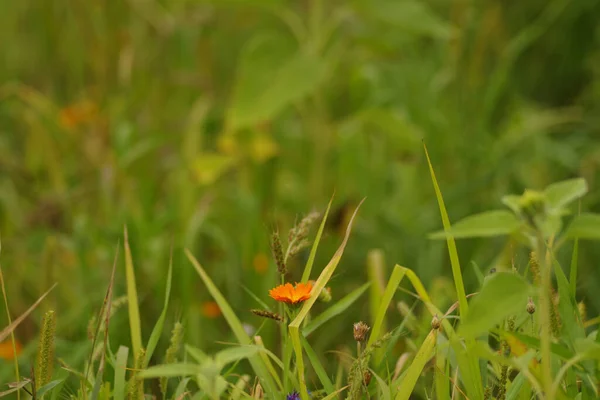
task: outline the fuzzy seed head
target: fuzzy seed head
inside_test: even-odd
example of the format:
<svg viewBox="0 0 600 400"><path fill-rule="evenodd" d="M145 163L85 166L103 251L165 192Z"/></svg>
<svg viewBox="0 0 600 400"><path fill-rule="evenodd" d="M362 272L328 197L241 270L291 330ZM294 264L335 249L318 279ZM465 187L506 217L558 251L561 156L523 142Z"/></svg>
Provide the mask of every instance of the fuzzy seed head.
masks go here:
<svg viewBox="0 0 600 400"><path fill-rule="evenodd" d="M272 252L278 271L281 275L285 275L287 272L285 261L282 244L278 232L273 232L271 239L271 248Z"/></svg>
<svg viewBox="0 0 600 400"><path fill-rule="evenodd" d="M54 311L50 310L44 315L37 357L36 374L36 386L38 389L50 382L52 377L54 364L54 342L56 326L56 316Z"/></svg>
<svg viewBox="0 0 600 400"><path fill-rule="evenodd" d="M526 311L531 315L535 313L536 309L535 303L533 301L531 297L530 297L526 306Z"/></svg>
<svg viewBox="0 0 600 400"><path fill-rule="evenodd" d="M439 330L441 326L441 321L437 315L438 314L434 315L431 321L431 325L432 329L437 330Z"/></svg>
<svg viewBox="0 0 600 400"><path fill-rule="evenodd" d="M353 327L353 333L355 341L359 342L363 342L366 340L368 331L370 330L370 327L365 323L361 321L359 322L354 324Z"/></svg>
<svg viewBox="0 0 600 400"><path fill-rule="evenodd" d="M279 322L283 322L284 318L279 314L265 310L255 309L251 309L250 311L254 314L261 317L275 320Z"/></svg>

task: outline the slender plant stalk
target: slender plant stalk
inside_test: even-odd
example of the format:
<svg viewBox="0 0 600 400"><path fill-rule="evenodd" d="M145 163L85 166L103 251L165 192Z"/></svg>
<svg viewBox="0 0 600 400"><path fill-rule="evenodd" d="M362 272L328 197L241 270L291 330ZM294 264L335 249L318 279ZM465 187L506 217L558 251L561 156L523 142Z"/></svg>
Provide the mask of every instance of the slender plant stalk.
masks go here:
<svg viewBox="0 0 600 400"><path fill-rule="evenodd" d="M551 293L550 289L551 283L551 272L546 260L546 244L540 231L537 240L537 249L538 261L542 277L540 291L540 308L541 336L540 340L541 344L542 368L542 385L546 394L548 395L547 400L553 400L551 389L552 385L551 344Z"/></svg>

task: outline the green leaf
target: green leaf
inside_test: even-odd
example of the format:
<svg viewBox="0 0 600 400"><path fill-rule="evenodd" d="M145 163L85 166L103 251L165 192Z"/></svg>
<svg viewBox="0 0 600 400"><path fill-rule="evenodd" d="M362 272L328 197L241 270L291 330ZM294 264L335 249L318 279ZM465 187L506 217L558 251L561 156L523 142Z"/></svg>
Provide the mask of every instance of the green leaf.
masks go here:
<svg viewBox="0 0 600 400"><path fill-rule="evenodd" d="M117 352L116 358L116 362L114 368L114 387L113 396L114 400L124 400L126 392L126 387L125 383L126 379L127 362L129 349L124 346L120 346Z"/></svg>
<svg viewBox="0 0 600 400"><path fill-rule="evenodd" d="M197 363L201 364L209 360L211 356L206 355L202 350L187 344L184 345L185 350Z"/></svg>
<svg viewBox="0 0 600 400"><path fill-rule="evenodd" d="M189 376L195 376L203 372L202 368L197 364L181 363L175 363L171 364L167 364L152 366L138 373L137 377L144 379L167 377L167 378Z"/></svg>
<svg viewBox="0 0 600 400"><path fill-rule="evenodd" d="M445 39L450 37L452 30L452 26L440 18L423 2L412 0L396 1L398 0L378 0L364 3L370 5L365 10L366 14L382 22L391 25L396 28L415 35L429 36L434 38Z"/></svg>
<svg viewBox="0 0 600 400"><path fill-rule="evenodd" d="M445 239L449 235L455 238L487 237L511 234L519 228L521 224L518 218L511 212L504 210L494 210L485 212L467 217L453 224L450 230L446 232L442 231L436 232L429 236L433 239Z"/></svg>
<svg viewBox="0 0 600 400"><path fill-rule="evenodd" d="M500 323L504 318L517 313L525 309L529 293L529 285L523 278L516 274L505 272L497 272L488 278L481 291L471 302L471 307L469 315L462 322L458 331L459 335L466 337L473 338L482 333L486 332L496 324Z"/></svg>
<svg viewBox="0 0 600 400"><path fill-rule="evenodd" d="M566 232L566 236L570 238L575 238L595 240L600 240L600 214L588 213L582 213L574 218Z"/></svg>
<svg viewBox="0 0 600 400"><path fill-rule="evenodd" d="M36 396L41 399L42 399L44 395L45 394L53 389L62 383L66 379L62 378L64 379L60 379L52 381L43 386L36 391Z"/></svg>
<svg viewBox="0 0 600 400"><path fill-rule="evenodd" d="M404 377L399 385L395 400L408 400L411 396L418 379L421 375L424 367L431 357L436 343L437 330L431 330L421 346L414 359L407 371L405 372Z"/></svg>
<svg viewBox="0 0 600 400"><path fill-rule="evenodd" d="M170 294L171 290L172 278L172 250L171 252L166 282L165 297L163 308L161 314L158 319L152 332L147 345L146 350L146 354L145 358L144 367L147 367L156 347L161 335L163 330L168 308Z"/></svg>
<svg viewBox="0 0 600 400"><path fill-rule="evenodd" d="M258 353L258 347L254 346L237 346L230 348L226 349L219 352L215 355L215 361L221 368L228 364L232 362L237 361L254 356Z"/></svg>
<svg viewBox="0 0 600 400"><path fill-rule="evenodd" d="M342 313L346 310L364 293L371 283L368 282L353 291L341 299L322 313L310 321L302 330L304 336L308 336L318 328L329 320Z"/></svg>
<svg viewBox="0 0 600 400"><path fill-rule="evenodd" d="M585 179L581 178L577 178L575 179L567 180L549 185L544 191L547 200L550 207L554 211L562 209L570 203L586 194L588 189Z"/></svg>
<svg viewBox="0 0 600 400"><path fill-rule="evenodd" d="M135 358L139 354L142 347L141 324L140 320L139 307L136 285L135 274L133 264L131 251L128 238L127 228L125 226L124 231L124 237L126 278L128 306L129 320L131 338L134 355Z"/></svg>
<svg viewBox="0 0 600 400"><path fill-rule="evenodd" d="M227 130L233 132L272 119L286 107L314 91L323 80L325 76L325 66L324 61L316 56L304 53L300 51L294 54L289 54L289 45L285 48L286 44L281 42L280 38L266 36L262 34L249 42L243 54L231 105L228 112L227 123Z"/></svg>
<svg viewBox="0 0 600 400"><path fill-rule="evenodd" d="M395 265L379 305L375 320L371 329L371 333L368 342L367 347L371 346L374 342L380 338L385 315L387 312L392 299L405 275L405 272L401 266Z"/></svg>

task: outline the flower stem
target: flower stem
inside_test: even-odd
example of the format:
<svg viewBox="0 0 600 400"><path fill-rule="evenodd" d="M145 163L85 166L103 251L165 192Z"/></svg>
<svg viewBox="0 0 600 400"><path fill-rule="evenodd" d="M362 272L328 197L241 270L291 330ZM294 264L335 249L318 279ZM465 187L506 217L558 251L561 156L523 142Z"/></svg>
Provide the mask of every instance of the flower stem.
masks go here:
<svg viewBox="0 0 600 400"><path fill-rule="evenodd" d="M548 400L555 400L552 391L552 373L551 350L551 340L552 335L551 328L551 309L552 305L551 298L551 269L547 262L546 257L547 247L542 233L538 231L537 244L537 255L541 276L540 299L540 311L541 335L540 340L541 346L542 368L542 385Z"/></svg>

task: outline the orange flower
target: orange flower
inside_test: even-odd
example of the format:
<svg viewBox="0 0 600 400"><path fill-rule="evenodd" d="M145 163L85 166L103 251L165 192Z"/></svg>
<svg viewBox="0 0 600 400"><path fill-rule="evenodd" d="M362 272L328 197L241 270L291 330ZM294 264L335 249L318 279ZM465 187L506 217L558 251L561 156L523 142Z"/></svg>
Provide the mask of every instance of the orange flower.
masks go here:
<svg viewBox="0 0 600 400"><path fill-rule="evenodd" d="M13 360L15 355L14 355L12 342L11 340L7 340L7 341L0 343L0 359L11 360ZM21 343L17 340L16 339L15 344L15 345L17 356L22 353L22 347Z"/></svg>
<svg viewBox="0 0 600 400"><path fill-rule="evenodd" d="M221 314L221 310L217 303L213 301L207 301L202 303L201 307L202 311L202 313L205 317L214 319L215 318L219 317Z"/></svg>
<svg viewBox="0 0 600 400"><path fill-rule="evenodd" d="M295 287L288 283L284 284L286 285L281 285L274 288L269 291L270 296L277 301L284 302L290 304L294 304L302 302L309 299L311 295L312 285L309 283L306 284L302 283L297 283Z"/></svg>

